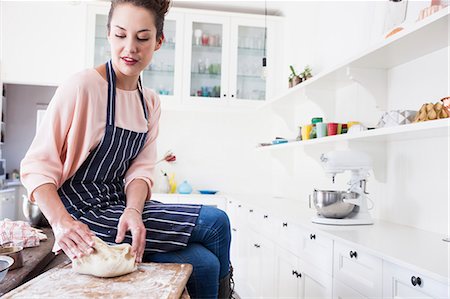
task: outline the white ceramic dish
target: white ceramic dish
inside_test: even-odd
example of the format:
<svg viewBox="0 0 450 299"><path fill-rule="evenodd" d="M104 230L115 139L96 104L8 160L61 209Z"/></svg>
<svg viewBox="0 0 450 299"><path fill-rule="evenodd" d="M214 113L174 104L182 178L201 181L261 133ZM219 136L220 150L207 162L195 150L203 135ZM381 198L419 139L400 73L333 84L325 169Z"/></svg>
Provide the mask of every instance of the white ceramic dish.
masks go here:
<svg viewBox="0 0 450 299"><path fill-rule="evenodd" d="M9 269L12 265L14 262L14 261L11 257L7 256L0 255L0 282L3 280L7 273Z"/></svg>

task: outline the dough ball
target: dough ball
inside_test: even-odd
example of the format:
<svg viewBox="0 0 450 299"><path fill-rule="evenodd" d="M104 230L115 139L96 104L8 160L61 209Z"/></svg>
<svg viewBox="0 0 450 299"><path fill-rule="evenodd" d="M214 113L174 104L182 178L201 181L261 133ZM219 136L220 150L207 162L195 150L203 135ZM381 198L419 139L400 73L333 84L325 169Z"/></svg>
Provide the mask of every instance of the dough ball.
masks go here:
<svg viewBox="0 0 450 299"><path fill-rule="evenodd" d="M87 274L99 277L114 277L130 273L136 270L135 259L134 255L131 254L131 245L127 244L122 244L111 246L107 244L98 237L93 237L95 243L94 246L94 252L89 255L74 259L72 263L72 269L76 272L82 274Z"/></svg>

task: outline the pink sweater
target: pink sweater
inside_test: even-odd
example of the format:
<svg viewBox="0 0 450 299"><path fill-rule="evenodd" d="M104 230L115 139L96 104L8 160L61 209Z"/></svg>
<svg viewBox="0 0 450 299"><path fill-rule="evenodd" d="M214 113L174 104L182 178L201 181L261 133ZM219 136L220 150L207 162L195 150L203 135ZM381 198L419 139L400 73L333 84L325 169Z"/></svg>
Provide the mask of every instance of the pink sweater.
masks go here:
<svg viewBox="0 0 450 299"><path fill-rule="evenodd" d="M79 169L90 153L100 142L104 134L106 124L107 94L108 82L94 69L88 69L75 75L57 89L49 105L45 116L29 149L21 163L21 181L28 191L29 197L33 202L33 191L38 187L47 183L54 184L58 188ZM146 121L138 90L129 91L117 89L116 94L115 125L122 128L139 132L148 132L146 144L140 153L130 166L125 175L125 190L131 181L137 178L143 179L147 183L150 190L153 185L153 173L157 156L156 147L156 140L158 133L158 125L161 113L159 97L151 90L144 87L144 96L149 112L149 122Z"/></svg>

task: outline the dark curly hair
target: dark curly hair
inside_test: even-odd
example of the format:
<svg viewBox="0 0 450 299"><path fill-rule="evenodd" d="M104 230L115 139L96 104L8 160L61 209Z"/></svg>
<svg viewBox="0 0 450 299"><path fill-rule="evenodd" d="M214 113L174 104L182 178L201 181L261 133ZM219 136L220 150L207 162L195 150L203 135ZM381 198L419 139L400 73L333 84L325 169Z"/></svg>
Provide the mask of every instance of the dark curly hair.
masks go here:
<svg viewBox="0 0 450 299"><path fill-rule="evenodd" d="M171 4L171 0L112 0L110 10L108 16L107 28L109 33L111 28L110 25L111 19L113 15L114 10L118 5L123 4L131 4L137 7L141 7L147 10L152 13L155 19L155 26L157 30L156 37L158 39L163 35L164 19L169 9Z"/></svg>

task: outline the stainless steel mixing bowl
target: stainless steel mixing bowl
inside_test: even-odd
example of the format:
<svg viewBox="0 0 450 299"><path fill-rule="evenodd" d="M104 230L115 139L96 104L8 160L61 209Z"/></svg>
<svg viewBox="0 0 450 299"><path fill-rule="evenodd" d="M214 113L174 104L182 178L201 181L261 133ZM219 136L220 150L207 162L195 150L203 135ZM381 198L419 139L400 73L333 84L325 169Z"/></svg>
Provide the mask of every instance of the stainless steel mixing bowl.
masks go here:
<svg viewBox="0 0 450 299"><path fill-rule="evenodd" d="M354 192L343 191L323 190L314 190L313 197L313 202L318 214L324 217L329 218L334 218L339 219L347 217L353 210L356 205L349 203L343 201L346 199L356 199L358 196L358 194Z"/></svg>

